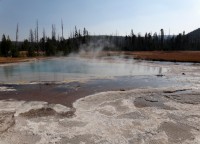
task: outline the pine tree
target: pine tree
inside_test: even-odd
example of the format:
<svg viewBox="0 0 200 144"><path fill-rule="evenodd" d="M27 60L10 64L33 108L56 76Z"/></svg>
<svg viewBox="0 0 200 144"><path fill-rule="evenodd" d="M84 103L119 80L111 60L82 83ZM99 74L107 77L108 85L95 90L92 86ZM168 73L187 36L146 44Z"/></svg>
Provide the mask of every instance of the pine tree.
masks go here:
<svg viewBox="0 0 200 144"><path fill-rule="evenodd" d="M6 37L3 33L1 44L1 52L2 56L7 57L10 55L10 52L12 48L12 43L8 35L7 39Z"/></svg>

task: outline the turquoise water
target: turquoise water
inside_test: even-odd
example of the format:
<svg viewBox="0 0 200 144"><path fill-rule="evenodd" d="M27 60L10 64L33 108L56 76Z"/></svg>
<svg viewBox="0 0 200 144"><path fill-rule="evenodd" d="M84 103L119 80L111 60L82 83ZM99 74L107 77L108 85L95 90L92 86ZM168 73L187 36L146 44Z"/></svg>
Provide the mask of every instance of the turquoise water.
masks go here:
<svg viewBox="0 0 200 144"><path fill-rule="evenodd" d="M22 83L37 82L50 81L54 81L58 82L65 81L72 79L91 78L99 77L103 78L104 77L125 76L148 75L154 75L168 71L160 67L156 67L147 65L141 62L138 62L131 59L116 58L102 59L87 59L76 57L63 57L59 58L54 58L50 59L24 63L20 63L8 65L0 65L0 83Z"/></svg>

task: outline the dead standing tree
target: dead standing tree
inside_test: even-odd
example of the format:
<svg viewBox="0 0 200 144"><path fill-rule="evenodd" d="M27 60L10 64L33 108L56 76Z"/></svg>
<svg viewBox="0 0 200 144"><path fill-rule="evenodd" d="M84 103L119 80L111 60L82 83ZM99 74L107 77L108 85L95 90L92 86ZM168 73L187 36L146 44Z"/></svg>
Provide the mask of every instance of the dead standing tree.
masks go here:
<svg viewBox="0 0 200 144"><path fill-rule="evenodd" d="M38 43L39 39L39 35L38 32L39 34L38 30L39 32L38 19L36 22L35 36L36 47L37 51L37 55L39 55L39 47Z"/></svg>
<svg viewBox="0 0 200 144"><path fill-rule="evenodd" d="M56 28L54 24L52 24L52 40L56 40Z"/></svg>
<svg viewBox="0 0 200 144"><path fill-rule="evenodd" d="M62 35L61 41L65 40L64 39L63 32L63 22L61 18L61 23Z"/></svg>
<svg viewBox="0 0 200 144"><path fill-rule="evenodd" d="M19 25L17 23L16 34L16 40L15 47L17 47L18 40L19 34Z"/></svg>

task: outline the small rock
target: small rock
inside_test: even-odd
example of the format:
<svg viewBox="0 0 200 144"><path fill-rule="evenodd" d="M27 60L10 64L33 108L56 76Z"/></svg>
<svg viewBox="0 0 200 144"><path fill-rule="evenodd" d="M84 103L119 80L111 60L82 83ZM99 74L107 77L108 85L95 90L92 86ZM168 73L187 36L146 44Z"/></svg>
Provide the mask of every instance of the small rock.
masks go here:
<svg viewBox="0 0 200 144"><path fill-rule="evenodd" d="M161 74L159 74L155 76L159 77L163 77L165 75Z"/></svg>

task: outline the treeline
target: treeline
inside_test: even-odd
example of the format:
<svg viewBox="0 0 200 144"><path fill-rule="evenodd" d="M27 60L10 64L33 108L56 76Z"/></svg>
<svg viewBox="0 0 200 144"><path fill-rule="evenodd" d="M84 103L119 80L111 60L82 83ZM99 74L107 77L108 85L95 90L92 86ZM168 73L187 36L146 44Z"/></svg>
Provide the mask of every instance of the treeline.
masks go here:
<svg viewBox="0 0 200 144"><path fill-rule="evenodd" d="M152 33L146 33L145 36L141 36L140 34L136 35L134 33L132 29L130 35L124 36L126 37L116 36L108 36L107 39L108 40L111 42L113 42L116 47L113 49L114 48L109 49L107 46L106 50L114 50L131 51L156 51L154 50L163 51L171 51L190 50L200 50L200 39L195 39L185 34L185 32L179 34L175 36L176 35L165 35L163 29L161 29L160 34L154 33L152 36Z"/></svg>
<svg viewBox="0 0 200 144"><path fill-rule="evenodd" d="M35 37L34 38L34 34L32 30L30 30L30 33L29 40L25 40L22 44L19 50L22 51L27 51L27 55L29 56L42 55L50 56L61 55L67 55L72 52L76 52L80 49L79 48L80 45L88 43L89 39L89 34L85 27L83 30L77 30L76 26L74 30L74 31L68 39L65 39L62 34L61 38L60 36L56 37L56 32L55 27L56 26L52 25L52 37L46 37L45 31L43 31L43 36L38 42L37 33Z"/></svg>
<svg viewBox="0 0 200 144"><path fill-rule="evenodd" d="M135 35L132 29L130 35L125 36L91 36L86 28L82 30L78 29L75 25L74 31L71 33L69 38L65 39L63 35L63 24L61 24L62 34L60 38L56 33L55 25L52 25L52 33L50 38L46 36L45 30L43 30L43 34L42 38L39 38L38 33L38 21L34 30L31 29L29 33L29 38L22 42L18 42L18 34L19 32L17 24L16 35L16 39L13 43L8 36L3 35L0 46L0 56L9 57L17 57L22 56L26 57L26 56L30 57L37 56L56 56L54 55L60 56L67 55L72 52L78 52L81 47L87 50L94 49L97 47L103 47L102 50L109 50L132 51L148 51L161 50L165 51L180 50L200 50L200 39L192 39L187 35L185 35L185 32L178 34L180 35L172 36L170 35L166 36L163 29L161 29L160 34L154 33L155 34L150 33L146 33L144 37L139 34Z"/></svg>
<svg viewBox="0 0 200 144"><path fill-rule="evenodd" d="M47 37L44 29L42 38L39 38L38 31L38 23L37 21L35 30L30 29L29 34L29 38L24 40L23 42L18 42L18 26L17 24L16 37L16 41L14 42L10 40L9 36L7 36L7 37L3 34L0 46L0 56L7 57L23 57L44 56L56 56L56 55L60 56L67 55L72 52L76 52L80 50L79 49L80 45L86 45L89 43L89 39L90 39L88 30L85 27L83 30L77 29L76 25L74 29L69 38L65 39L63 35L63 23L62 26L62 36L60 37L56 35L56 30L55 25L52 25L52 33L51 37Z"/></svg>

